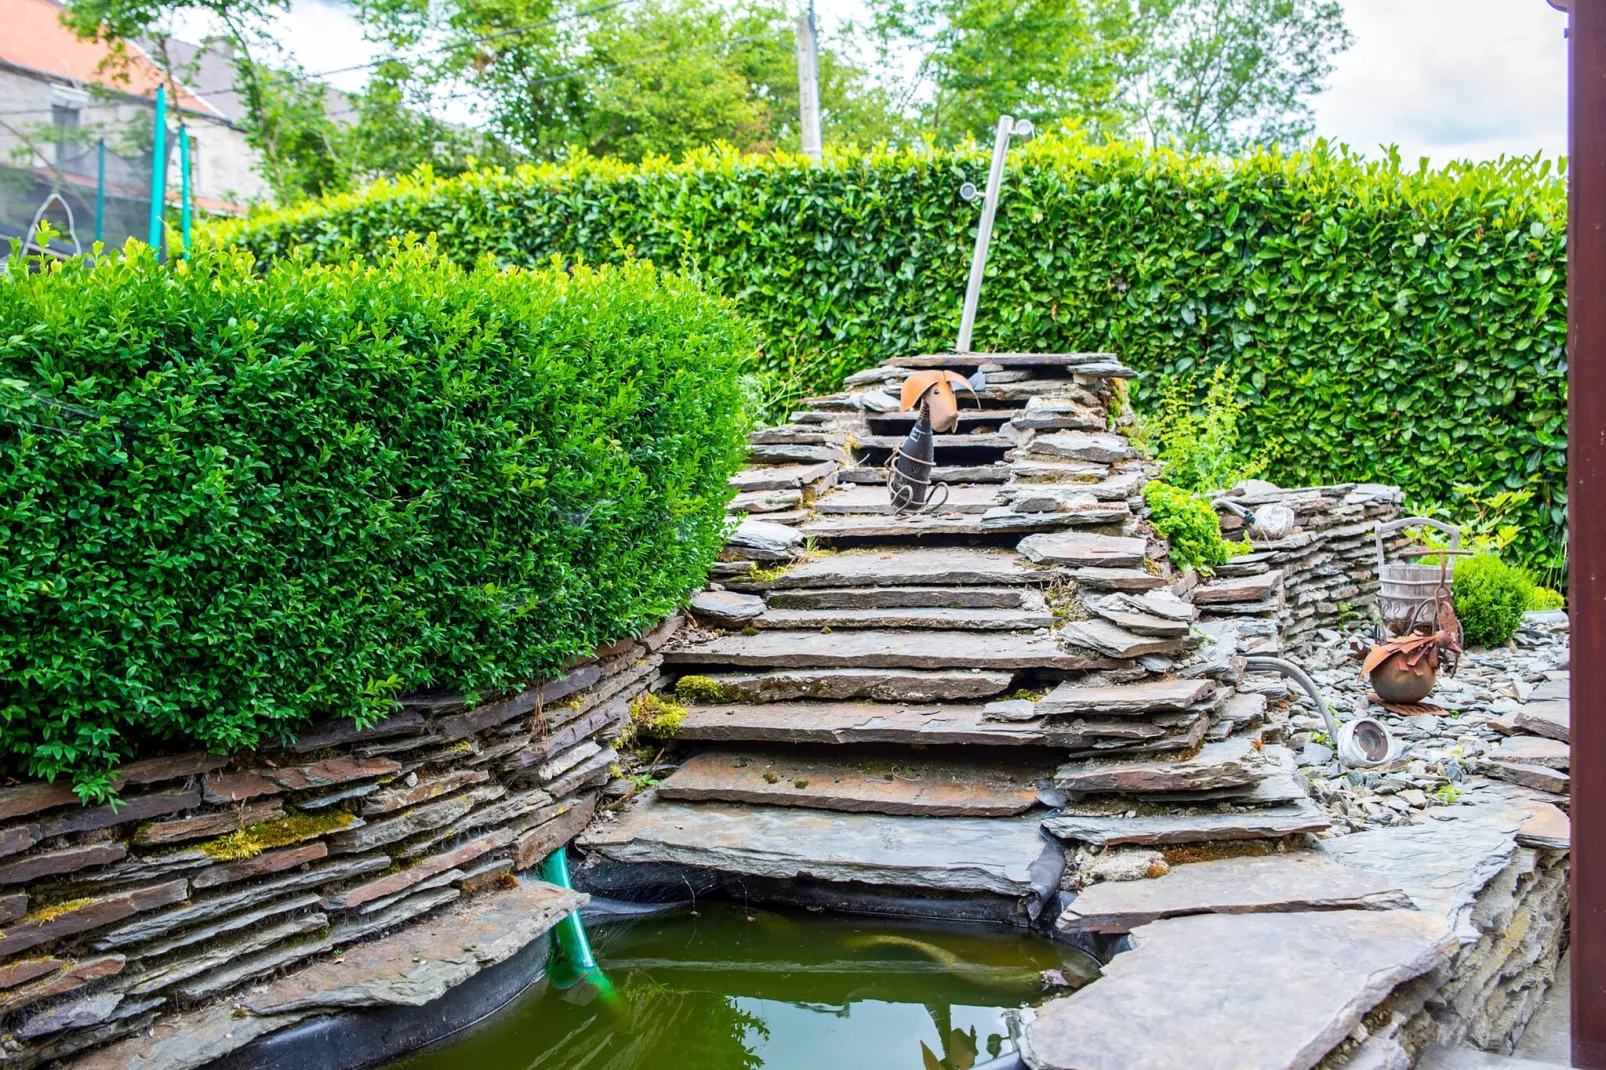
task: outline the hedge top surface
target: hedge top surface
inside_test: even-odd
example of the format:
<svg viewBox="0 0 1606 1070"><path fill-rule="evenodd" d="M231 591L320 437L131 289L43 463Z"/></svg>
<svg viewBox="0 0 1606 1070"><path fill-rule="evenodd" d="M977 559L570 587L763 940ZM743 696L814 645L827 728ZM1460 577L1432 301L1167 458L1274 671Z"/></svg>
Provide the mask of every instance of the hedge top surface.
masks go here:
<svg viewBox="0 0 1606 1070"><path fill-rule="evenodd" d="M1046 136L1012 152L976 330L978 348L1047 352L1113 350L1141 372L1139 403L1169 378L1193 379L1228 364L1252 417L1243 424L1245 455L1267 454L1268 477L1287 485L1365 480L1402 484L1417 504L1455 508L1457 482L1492 492L1532 488L1520 515L1519 556L1546 564L1565 540L1565 182L1551 162L1539 158L1409 169L1396 157L1367 161L1321 142L1309 152L1208 160L1134 146ZM744 157L719 149L633 167L595 158L438 180L426 173L222 227L216 236L274 257L302 247L331 258L433 233L453 259L535 265L554 254L597 262L636 254L695 272L709 288L733 298L764 334L764 365L779 373L800 369L815 391L835 389L843 375L889 357L941 351L953 343L978 212L957 196L962 180L983 181L988 155L977 149L828 153L823 167L794 156Z"/></svg>
<svg viewBox="0 0 1606 1070"><path fill-rule="evenodd" d="M88 798L105 791L104 771L120 758L155 745L201 745L222 751L287 738L314 716L375 717L399 693L434 684L483 691L514 687L606 642L643 631L699 586L722 542L727 479L745 456L737 370L753 341L726 303L645 264L566 272L460 268L422 247L329 266L291 257L260 271L250 255L225 248L167 267L136 243L125 255L0 275L0 748L7 767L44 776L69 774Z"/></svg>

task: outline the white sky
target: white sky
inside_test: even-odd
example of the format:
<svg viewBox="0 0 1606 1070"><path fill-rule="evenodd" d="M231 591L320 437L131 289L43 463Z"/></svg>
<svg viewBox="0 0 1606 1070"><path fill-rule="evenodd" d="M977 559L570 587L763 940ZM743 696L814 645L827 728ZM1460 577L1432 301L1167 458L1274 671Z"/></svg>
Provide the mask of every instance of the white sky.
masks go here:
<svg viewBox="0 0 1606 1070"><path fill-rule="evenodd" d="M1374 155L1382 145L1396 144L1408 162L1426 154L1439 164L1455 158L1487 159L1503 154L1564 153L1566 136L1566 70L1565 17L1542 0L1342 0L1355 44L1339 57L1328 87L1316 100L1317 133ZM281 40L309 71L320 72L356 64L372 57L346 5L337 0L297 0L282 27ZM863 0L815 0L824 33L846 18L863 17ZM331 77L342 89L361 86L361 73Z"/></svg>

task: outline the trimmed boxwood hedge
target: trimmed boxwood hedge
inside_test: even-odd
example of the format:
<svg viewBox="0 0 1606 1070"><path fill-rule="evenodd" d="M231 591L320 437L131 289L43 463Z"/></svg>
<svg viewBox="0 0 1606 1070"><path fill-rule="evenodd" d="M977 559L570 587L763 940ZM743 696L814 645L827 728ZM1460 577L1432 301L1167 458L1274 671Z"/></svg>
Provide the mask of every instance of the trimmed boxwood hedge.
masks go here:
<svg viewBox="0 0 1606 1070"><path fill-rule="evenodd" d="M331 266L289 257L262 271L243 250L204 251L188 264L158 266L147 249L133 245L125 258L75 261L30 274L16 257L0 281L0 740L4 767L43 776L71 775L86 798L105 794L105 771L126 755L174 743L226 750L290 737L312 717L383 715L399 693L436 684L483 692L516 686L602 644L652 627L701 584L722 542L728 478L745 455L738 368L754 341L725 301L643 264L571 272L461 268L421 247Z"/></svg>
<svg viewBox="0 0 1606 1070"><path fill-rule="evenodd" d="M1252 415L1242 423L1248 456L1267 451L1270 477L1287 485L1348 480L1399 482L1417 503L1455 507L1458 481L1493 491L1532 487L1517 556L1545 564L1560 548L1565 520L1565 188L1547 160L1513 160L1435 170L1403 168L1398 158L1367 162L1321 143L1309 152L1221 161L1047 136L1013 152L975 338L982 349L1113 349L1146 373L1139 400L1161 380L1230 365ZM378 248L408 234L436 234L447 253L465 263L487 254L506 264L537 264L553 254L604 262L632 253L697 272L709 287L734 298L765 334L765 359L775 369L818 350L814 387L833 388L841 375L887 357L952 346L977 213L957 196L962 180L985 181L985 150L836 153L820 168L794 157L742 158L718 151L633 167L595 159L437 181L426 174L253 219L221 233L266 257L307 245L319 255Z"/></svg>

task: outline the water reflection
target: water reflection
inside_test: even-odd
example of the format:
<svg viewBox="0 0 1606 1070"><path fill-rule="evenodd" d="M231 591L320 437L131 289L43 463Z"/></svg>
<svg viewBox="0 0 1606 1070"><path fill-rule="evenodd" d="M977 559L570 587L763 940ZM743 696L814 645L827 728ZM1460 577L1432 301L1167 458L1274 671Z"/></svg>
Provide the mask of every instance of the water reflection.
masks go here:
<svg viewBox="0 0 1606 1070"><path fill-rule="evenodd" d="M1015 1048L1019 1011L1056 991L1044 977L1076 985L1096 975L1096 963L1072 949L1035 936L987 928L942 928L874 920L704 904L698 912L613 924L592 931L596 955L615 986L617 998L603 999L584 985L564 991L543 983L483 1026L395 1065L394 1070L661 1070L690 1067L700 1070L963 1070Z"/></svg>

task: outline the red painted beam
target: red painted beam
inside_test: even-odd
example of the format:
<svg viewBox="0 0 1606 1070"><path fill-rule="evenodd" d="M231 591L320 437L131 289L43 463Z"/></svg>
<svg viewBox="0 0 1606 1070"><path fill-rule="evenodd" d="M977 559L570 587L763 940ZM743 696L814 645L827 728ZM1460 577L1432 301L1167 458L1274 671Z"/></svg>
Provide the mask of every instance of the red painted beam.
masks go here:
<svg viewBox="0 0 1606 1070"><path fill-rule="evenodd" d="M1584 1070L1606 1070L1606 0L1570 0L1569 244L1569 512L1570 530L1572 853L1572 1061Z"/></svg>

